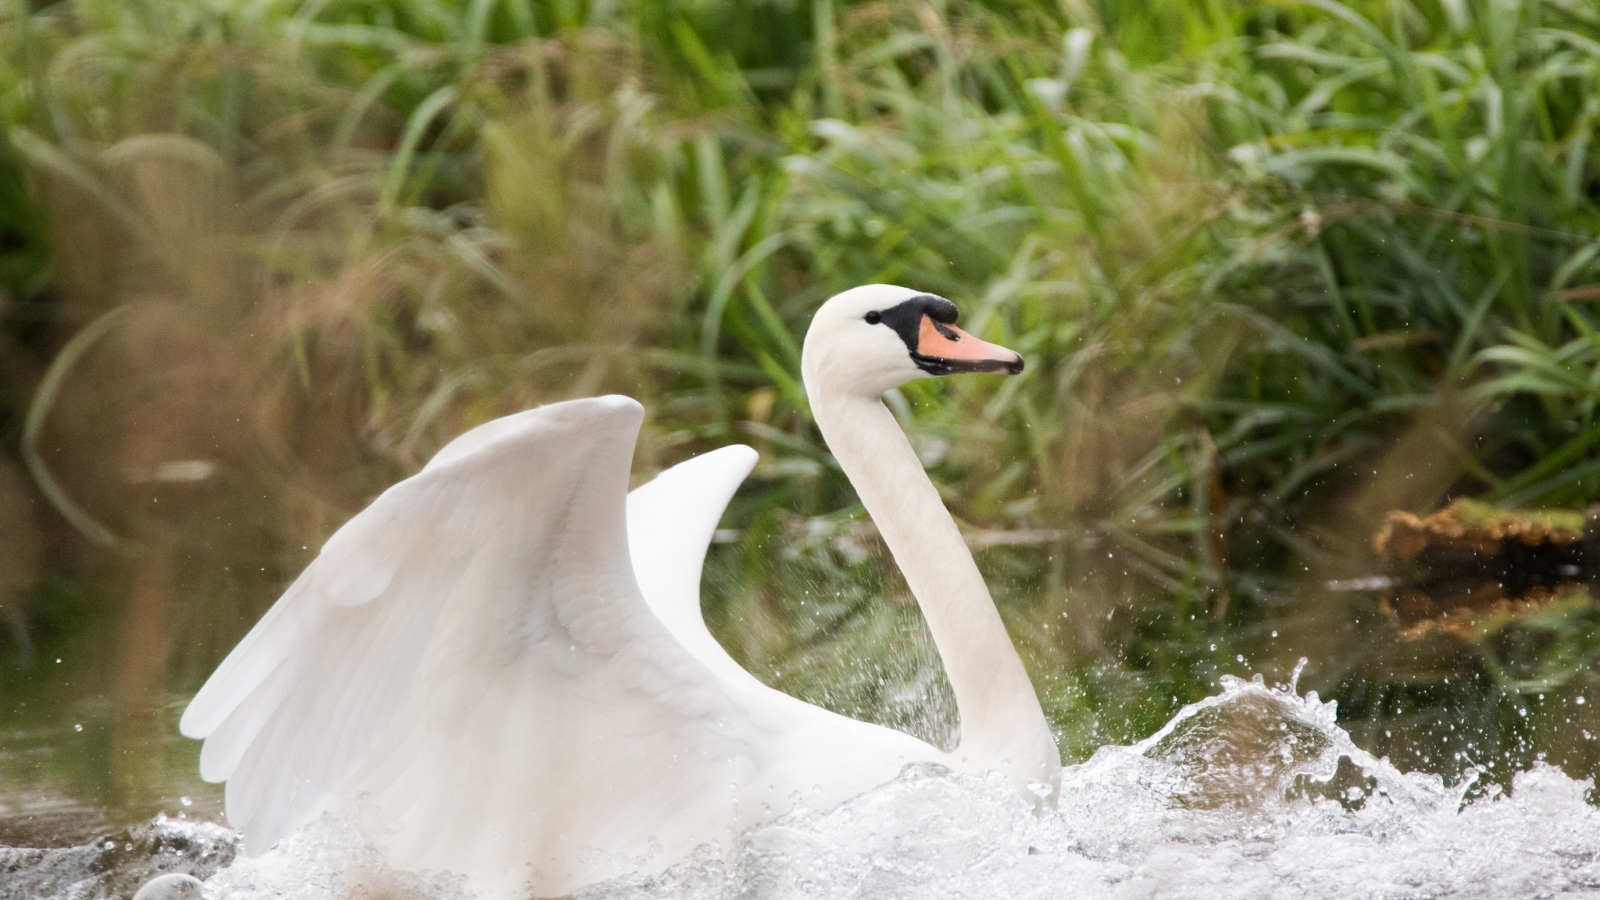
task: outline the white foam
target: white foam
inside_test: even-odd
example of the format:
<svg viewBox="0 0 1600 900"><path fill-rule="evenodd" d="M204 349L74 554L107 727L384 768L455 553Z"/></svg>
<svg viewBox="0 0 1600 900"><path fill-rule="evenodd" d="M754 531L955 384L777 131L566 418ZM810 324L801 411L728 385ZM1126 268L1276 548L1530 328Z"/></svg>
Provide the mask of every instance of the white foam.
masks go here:
<svg viewBox="0 0 1600 900"><path fill-rule="evenodd" d="M870 900L988 898L1498 898L1600 895L1600 814L1585 801L1591 786L1542 763L1516 776L1509 794L1491 788L1469 802L1472 784L1446 786L1435 776L1402 772L1358 749L1335 723L1333 704L1256 682L1227 679L1220 694L1183 710L1159 733L1133 747L1109 747L1063 773L1059 808L1035 817L999 776L956 775L928 766L909 768L899 779L831 810L801 810L749 833L728 859L705 851L657 876L626 878L580 891L583 900L731 900L742 897ZM396 872L346 823L324 818L259 859L239 861L206 884L211 900L324 900L373 889L404 900L453 900L470 894L460 879Z"/></svg>
<svg viewBox="0 0 1600 900"><path fill-rule="evenodd" d="M445 873L412 873L388 866L380 852L351 820L325 815L287 837L268 852L253 858L241 858L208 881L204 887L207 900L348 900L354 897L381 898L385 900L466 900L473 896L463 878Z"/></svg>
<svg viewBox="0 0 1600 900"><path fill-rule="evenodd" d="M113 900L133 896L182 897L185 877L197 884L194 878L205 878L236 857L237 834L217 824L158 816L127 829L97 837L89 843L73 847L40 849L0 847L0 900ZM154 883L149 896L140 891L141 886Z"/></svg>

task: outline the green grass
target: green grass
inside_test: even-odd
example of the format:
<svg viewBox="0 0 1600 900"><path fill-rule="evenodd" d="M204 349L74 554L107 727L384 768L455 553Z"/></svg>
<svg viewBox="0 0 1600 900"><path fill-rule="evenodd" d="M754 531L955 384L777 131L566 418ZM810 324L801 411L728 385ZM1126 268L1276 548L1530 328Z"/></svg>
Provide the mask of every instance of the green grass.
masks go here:
<svg viewBox="0 0 1600 900"><path fill-rule="evenodd" d="M796 370L809 311L833 292L869 280L903 282L956 299L972 329L1027 356L1023 376L909 385L892 399L965 526L1028 539L979 553L1072 757L1146 734L1225 671L1263 670L1283 679L1298 657L1370 749L1446 773L1489 756L1515 766L1542 751L1578 773L1600 772L1582 693L1593 690L1592 616L1522 624L1479 645L1399 644L1367 596L1324 593L1324 580L1370 572L1367 540L1387 508L1429 509L1460 495L1524 506L1578 506L1600 499L1600 334L1593 325L1600 238L1600 14L1580 0L1215 3L617 3L378 0L315 3L143 0L32 5L13 0L0 13L0 230L0 431L18 449L37 384L69 339L114 308L127 315L67 373L36 444L65 491L135 556L161 545L193 561L173 668L189 684L271 598L270 590L221 612L209 601L235 565L290 574L339 521L466 426L541 401L614 389L641 397L651 412L638 466L642 474L730 440L754 443L763 461L728 519L748 539L713 549L708 615L737 656L789 691L938 736L944 713L906 700L904 684L943 690L913 608L891 599L904 593L810 422ZM219 460L217 485L173 494L155 516L109 473L198 456ZM51 513L39 513L57 572L105 565Z"/></svg>

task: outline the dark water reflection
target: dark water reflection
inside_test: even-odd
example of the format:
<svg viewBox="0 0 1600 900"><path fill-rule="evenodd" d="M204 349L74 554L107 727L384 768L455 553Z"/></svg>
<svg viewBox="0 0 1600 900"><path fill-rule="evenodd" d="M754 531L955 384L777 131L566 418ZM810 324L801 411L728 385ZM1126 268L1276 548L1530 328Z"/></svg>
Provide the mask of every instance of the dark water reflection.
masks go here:
<svg viewBox="0 0 1600 900"><path fill-rule="evenodd" d="M279 585L264 578L265 567L255 566L257 578L216 578L230 563L207 562L169 542L150 541L115 555L96 551L58 534L53 572L45 572L29 590L14 592L5 610L13 627L0 636L0 846L71 846L163 814L175 818L222 819L222 790L198 779L199 744L179 736L176 723L189 697L254 615L270 603Z"/></svg>
<svg viewBox="0 0 1600 900"><path fill-rule="evenodd" d="M97 836L142 822L160 812L172 818L222 821L222 787L204 783L198 776L199 745L178 735L176 724L188 695L162 695L152 715L118 716L107 692L86 681L78 688L46 693L8 692L4 718L0 720L0 846L65 847L80 845ZM64 659L59 670L71 673Z"/></svg>

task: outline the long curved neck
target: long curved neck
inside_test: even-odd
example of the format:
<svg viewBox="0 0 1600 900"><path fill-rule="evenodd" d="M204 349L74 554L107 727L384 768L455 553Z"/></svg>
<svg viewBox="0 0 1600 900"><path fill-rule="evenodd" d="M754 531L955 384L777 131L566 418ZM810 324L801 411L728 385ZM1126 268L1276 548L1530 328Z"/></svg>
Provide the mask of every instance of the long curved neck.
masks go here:
<svg viewBox="0 0 1600 900"><path fill-rule="evenodd" d="M1006 771L1019 785L1032 779L1055 781L1060 757L1035 692L961 534L892 414L877 397L811 395L814 415L824 437L880 531L923 612L955 696L962 733L954 758L968 768Z"/></svg>

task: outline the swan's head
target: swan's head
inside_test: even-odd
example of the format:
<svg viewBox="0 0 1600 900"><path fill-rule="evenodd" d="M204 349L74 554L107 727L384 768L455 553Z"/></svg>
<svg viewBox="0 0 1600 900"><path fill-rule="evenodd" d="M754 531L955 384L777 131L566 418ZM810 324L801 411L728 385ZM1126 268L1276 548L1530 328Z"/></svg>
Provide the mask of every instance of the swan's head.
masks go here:
<svg viewBox="0 0 1600 900"><path fill-rule="evenodd" d="M913 379L967 372L998 372L1013 374L1023 371L1023 359L1014 351L980 340L954 326L959 314L954 304L944 298L898 286L877 284L857 287L834 296L816 312L805 339L801 366L809 393L852 394L876 397Z"/></svg>

